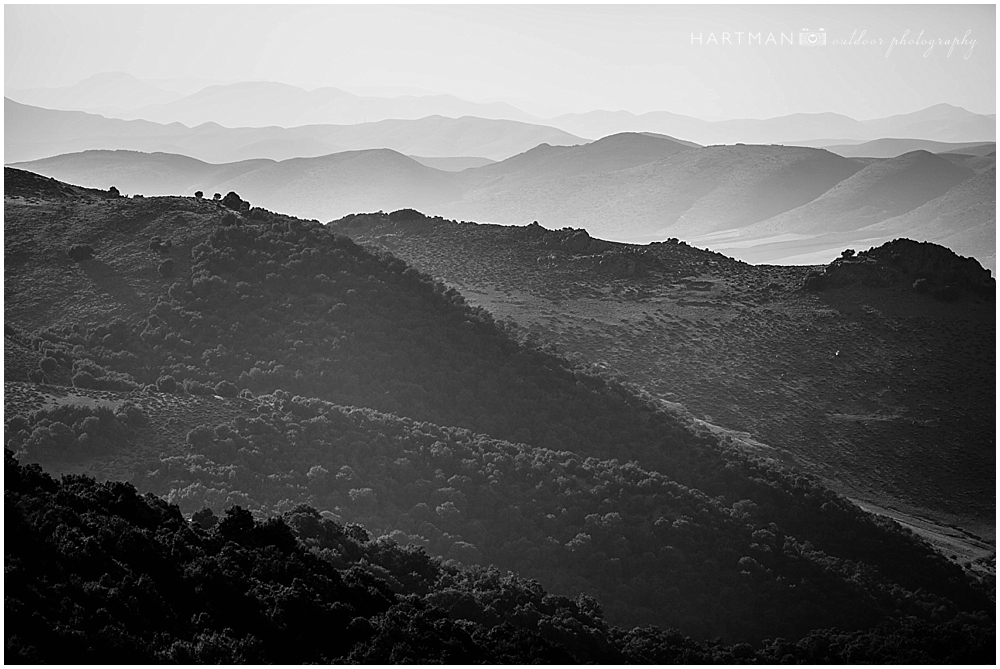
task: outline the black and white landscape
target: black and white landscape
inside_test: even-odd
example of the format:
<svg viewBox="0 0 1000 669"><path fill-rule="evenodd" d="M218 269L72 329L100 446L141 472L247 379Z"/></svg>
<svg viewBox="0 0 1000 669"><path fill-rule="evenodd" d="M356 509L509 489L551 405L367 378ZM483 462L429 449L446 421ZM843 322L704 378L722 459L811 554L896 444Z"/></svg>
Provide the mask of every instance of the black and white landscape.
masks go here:
<svg viewBox="0 0 1000 669"><path fill-rule="evenodd" d="M10 6L5 7L4 225L5 660L14 663L799 663L995 663L996 357L996 6L478 6Z"/></svg>

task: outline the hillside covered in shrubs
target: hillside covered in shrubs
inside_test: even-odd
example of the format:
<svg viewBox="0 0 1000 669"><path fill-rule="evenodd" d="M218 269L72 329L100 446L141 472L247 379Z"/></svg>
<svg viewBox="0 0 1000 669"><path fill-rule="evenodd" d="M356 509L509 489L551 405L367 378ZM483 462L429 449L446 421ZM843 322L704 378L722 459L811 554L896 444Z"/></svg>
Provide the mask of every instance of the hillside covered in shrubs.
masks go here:
<svg viewBox="0 0 1000 669"><path fill-rule="evenodd" d="M745 450L739 441L698 426L690 417L610 377L519 339L482 309L388 253L374 253L319 224L255 209L177 198L75 200L61 192L56 204L16 202L18 267L31 272L31 247L18 237L36 210L42 231L48 205L93 249L93 259L39 261L37 276L76 276L105 286L117 270L135 290L89 293L116 317L100 323L65 316L51 326L32 328L18 321L24 305L62 294L63 283L39 281L9 309L4 334L14 372L35 383L70 383L78 397L117 408L36 406L5 418L5 442L22 461L89 472L111 452L136 452L129 480L168 501L137 498L129 486L72 478L58 485L34 471L17 475L77 512L28 513L14 531L42 536L27 547L68 540L64 557L24 561L42 580L65 577L73 597L50 601L19 643L25 654L50 652L43 640L99 623L136 658L245 661L420 660L491 661L529 651L556 661L618 661L682 656L678 642L698 658L732 658L722 646L702 646L666 631L614 632L608 625L673 627L685 635L758 644L732 653L772 653L760 642L783 636L782 658L813 630L837 627L847 636L877 634L868 648L885 648L880 625L897 630L940 629L942 635L993 622L967 616L992 607L989 591L893 522L871 516L809 478ZM292 531L296 512L363 547L372 544L368 531L411 549L393 548L447 573L466 590L492 565L539 583L524 586L543 602L546 590L569 602L524 609L524 625L542 636L510 637L496 626L511 615L477 609L463 597L436 599L429 594L444 575L420 585L374 558L331 564ZM133 550L137 557L126 592L137 586L155 605L138 620L124 620L134 609L99 606L100 566L110 564L99 550ZM195 582L178 566L165 567L159 552L233 575L224 598L247 604L198 614L173 600ZM69 500L78 491L112 490L140 510L124 517L147 538L115 543L98 529L119 508ZM274 652L289 639L307 639L295 620L348 622L359 633L291 658ZM163 395L191 402L229 402L231 419L181 424L157 413ZM576 647L546 619L583 615L568 627L598 630L594 645ZM112 206L122 226L88 238L86 217ZM357 563L389 588L332 575ZM388 650L396 624L404 626L416 647ZM418 646L430 629L446 640L450 655ZM356 605L334 606L357 582L365 584ZM449 613L414 616L420 597ZM93 552L95 565L65 566L65 554L84 561ZM176 261L168 277L159 269L165 255ZM215 526L200 535L182 513L207 526ZM503 650L511 637L525 645ZM102 608L107 618L84 616Z"/></svg>
<svg viewBox="0 0 1000 669"><path fill-rule="evenodd" d="M673 238L646 245L614 243L592 238L584 230L456 222L411 211L351 215L329 225L360 243L386 250L457 290L531 341L547 342L570 357L613 371L656 397L683 404L695 416L790 452L798 466L842 494L936 524L937 532L957 536L967 532L972 542L948 553L965 565L989 555L995 529L996 316L995 281L974 259L962 258L944 246L899 239L869 250L847 251L827 267L749 265Z"/></svg>
<svg viewBox="0 0 1000 669"><path fill-rule="evenodd" d="M432 663L643 663L832 662L988 663L993 654L995 628L985 615L963 615L941 625L911 619L862 632L818 630L796 642L774 638L757 647L701 643L675 632L646 627L627 630L607 624L598 601L583 595L572 599L549 594L538 583L488 568L445 564L416 547L403 547L387 537L373 538L362 526L326 520L313 508L304 505L262 522L237 505L220 519L203 513L188 521L177 507L152 496L140 496L130 485L75 476L57 482L34 466L21 466L5 451L5 513L7 538L5 553L5 659L18 663L298 663L317 662Z"/></svg>

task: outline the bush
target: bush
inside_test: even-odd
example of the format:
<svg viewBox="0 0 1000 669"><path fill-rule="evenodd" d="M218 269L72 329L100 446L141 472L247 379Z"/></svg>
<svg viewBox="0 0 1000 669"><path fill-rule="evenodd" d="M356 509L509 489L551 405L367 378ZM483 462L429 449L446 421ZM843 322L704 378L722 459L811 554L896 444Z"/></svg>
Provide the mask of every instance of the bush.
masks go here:
<svg viewBox="0 0 1000 669"><path fill-rule="evenodd" d="M168 258L159 264L158 269L158 273L161 278L169 278L173 276L175 271L175 264L173 260Z"/></svg>
<svg viewBox="0 0 1000 669"><path fill-rule="evenodd" d="M80 388L95 388L97 384L95 377L90 373L86 371L80 371L72 376L72 386Z"/></svg>
<svg viewBox="0 0 1000 669"><path fill-rule="evenodd" d="M244 202L237 193L230 191L222 200L222 204L227 207L236 211L239 211L243 209ZM249 207L249 203L245 204Z"/></svg>
<svg viewBox="0 0 1000 669"><path fill-rule="evenodd" d="M210 507L204 507L192 515L192 521L207 531L218 523L218 519Z"/></svg>
<svg viewBox="0 0 1000 669"><path fill-rule="evenodd" d="M203 197L203 192L199 190L194 193L194 197L197 199L202 199Z"/></svg>
<svg viewBox="0 0 1000 669"><path fill-rule="evenodd" d="M57 371L58 367L58 362L56 358L49 356L44 356L39 362L39 366L40 370L48 374L51 374Z"/></svg>
<svg viewBox="0 0 1000 669"><path fill-rule="evenodd" d="M92 258L94 254L94 250L90 245L84 244L76 244L71 246L67 252L70 259L78 262Z"/></svg>
<svg viewBox="0 0 1000 669"><path fill-rule="evenodd" d="M108 190L108 192L111 197L116 198L121 197L120 192L115 186L111 186Z"/></svg>
<svg viewBox="0 0 1000 669"><path fill-rule="evenodd" d="M233 383L226 381L220 381L215 387L215 394L224 397L234 398L238 396L239 392L238 388Z"/></svg>
<svg viewBox="0 0 1000 669"><path fill-rule="evenodd" d="M158 378L156 382L156 387L159 392L168 393L174 393L177 389L177 383L174 377L169 375L163 375Z"/></svg>

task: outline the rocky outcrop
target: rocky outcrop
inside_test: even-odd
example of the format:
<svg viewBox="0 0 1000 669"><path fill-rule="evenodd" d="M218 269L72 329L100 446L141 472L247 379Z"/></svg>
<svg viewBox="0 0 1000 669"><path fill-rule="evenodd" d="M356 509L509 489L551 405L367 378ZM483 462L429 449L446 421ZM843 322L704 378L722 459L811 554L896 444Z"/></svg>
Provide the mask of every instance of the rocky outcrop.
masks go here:
<svg viewBox="0 0 1000 669"><path fill-rule="evenodd" d="M918 292L925 292L944 300L956 299L964 294L995 295L995 278L974 259L960 256L946 247L928 242L918 242L907 239L898 239L857 254L849 251L826 267L823 272L810 272L803 287L810 290L851 286L862 286L876 288L906 286Z"/></svg>
<svg viewBox="0 0 1000 669"><path fill-rule="evenodd" d="M616 246L610 242L592 238L587 231L582 229L565 228L560 230L547 231L541 238L543 247L554 250L558 250L575 255L588 255L599 254L612 249Z"/></svg>

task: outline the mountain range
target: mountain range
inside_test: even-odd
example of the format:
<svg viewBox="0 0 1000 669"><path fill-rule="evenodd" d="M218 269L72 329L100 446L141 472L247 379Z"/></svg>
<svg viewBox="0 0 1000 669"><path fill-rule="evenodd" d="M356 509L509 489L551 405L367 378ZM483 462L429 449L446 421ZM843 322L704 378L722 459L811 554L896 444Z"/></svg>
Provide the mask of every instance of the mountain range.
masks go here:
<svg viewBox="0 0 1000 669"><path fill-rule="evenodd" d="M357 95L332 86L309 90L281 83L257 81L207 86L187 95L121 72L96 75L66 88L6 89L5 95L28 105L97 113L121 119L141 119L167 124L178 122L191 126L214 122L227 127L251 127L321 125L346 125L392 119L413 120L429 116L461 117L468 116L497 120L511 120L556 128L587 140L624 132L653 132L687 139L702 144L736 143L793 143L818 140L840 145L845 140L872 140L888 136L949 142L995 141L995 114L983 115L943 103L919 111L882 118L859 120L836 113L797 113L769 119L741 119L707 121L662 110L637 115L630 112L597 110L545 118L533 115L505 102L473 102L449 95ZM343 148L380 148L355 146Z"/></svg>
<svg viewBox="0 0 1000 669"><path fill-rule="evenodd" d="M140 151L178 153L209 162L230 162L259 158L282 159L319 156L346 150L388 148L404 153L430 157L471 157L501 160L544 143L559 145L583 144L588 141L554 128L515 121L460 117L428 116L414 120L388 120L350 125L316 125L285 128L276 126L260 128L245 127L227 128L210 121L191 128L179 123L162 124L144 120L120 120L78 111L59 111L24 105L5 97L5 159L8 163L49 157L60 154L91 149L126 149Z"/></svg>
<svg viewBox="0 0 1000 669"><path fill-rule="evenodd" d="M928 241L952 240L959 254L974 256L993 269L992 250L974 241L989 235L996 223L989 209L987 181L996 157L983 146L973 150L986 155L913 151L891 158L847 158L819 148L749 145L701 147L694 143L650 133L625 133L574 146L540 145L502 161L450 173L388 149L341 152L318 157L209 164L178 155L91 151L20 163L18 167L86 186L150 195L234 191L257 205L324 221L357 212L414 208L451 218L521 225L537 220L550 227L579 226L598 236L618 241L647 242L676 237L754 262L820 262L836 257L844 248L873 246L891 239L896 226L874 227L940 200L921 214ZM987 174L957 196L943 196L978 174Z"/></svg>

